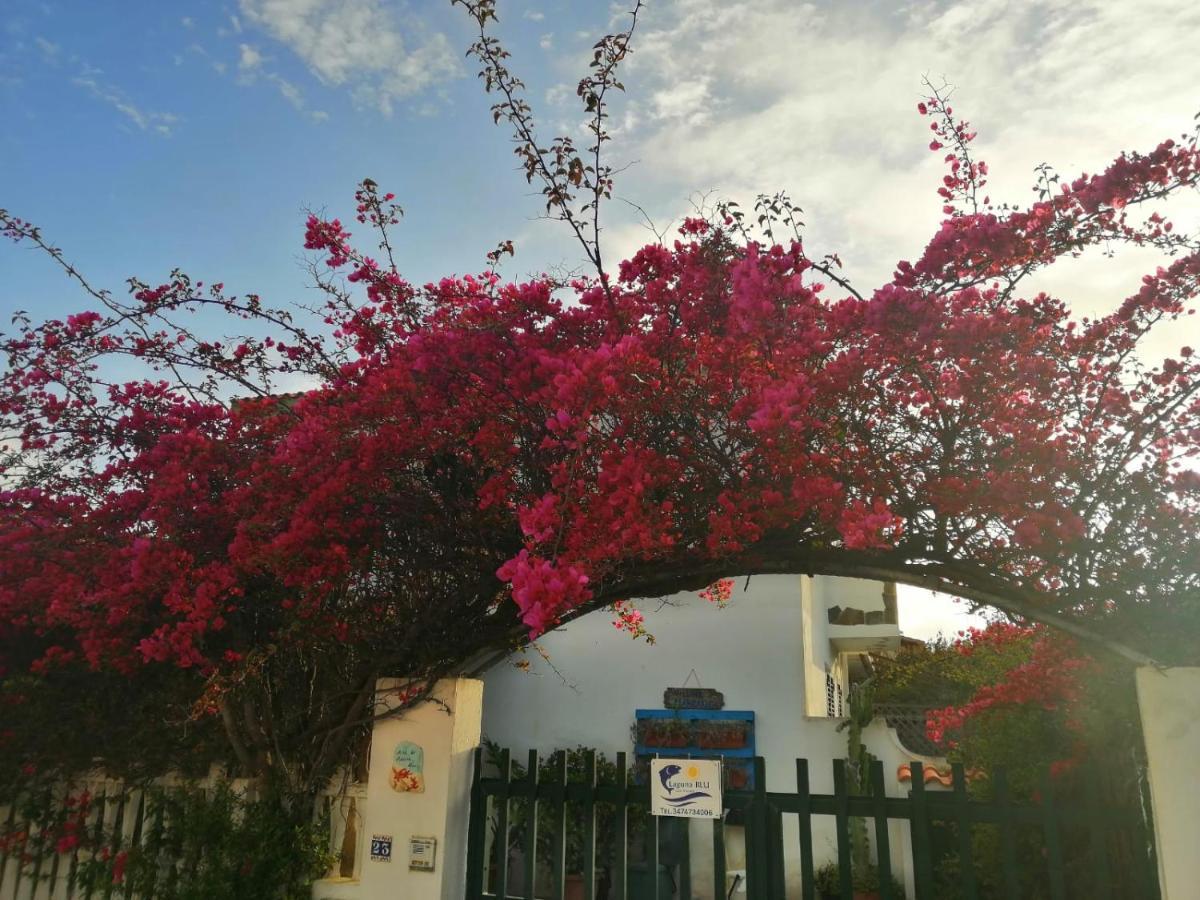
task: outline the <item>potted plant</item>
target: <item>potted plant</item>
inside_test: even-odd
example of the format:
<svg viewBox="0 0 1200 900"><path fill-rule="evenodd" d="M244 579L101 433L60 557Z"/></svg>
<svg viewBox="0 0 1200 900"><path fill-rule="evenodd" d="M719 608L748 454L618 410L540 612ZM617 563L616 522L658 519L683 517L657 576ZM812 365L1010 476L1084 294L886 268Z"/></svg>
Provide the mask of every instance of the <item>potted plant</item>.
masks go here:
<svg viewBox="0 0 1200 900"><path fill-rule="evenodd" d="M679 719L643 719L638 722L639 743L645 746L657 748L677 748L689 746L691 742L691 730L688 723Z"/></svg>
<svg viewBox="0 0 1200 900"><path fill-rule="evenodd" d="M730 749L744 747L746 743L748 729L744 722L733 721L710 720L699 723L696 730L696 740L699 747L707 749Z"/></svg>
<svg viewBox="0 0 1200 900"><path fill-rule="evenodd" d="M742 764L734 763L729 764L724 767L727 774L727 787L732 790L742 790L749 787L750 779L750 771L748 766Z"/></svg>
<svg viewBox="0 0 1200 900"><path fill-rule="evenodd" d="M880 900L880 874L874 864L863 867L852 867L852 900ZM843 898L841 891L840 871L837 862L829 862L820 867L814 874L814 885L819 892L822 900L851 900L851 898ZM895 900L902 900L906 897L903 884L893 876L891 882L891 897Z"/></svg>

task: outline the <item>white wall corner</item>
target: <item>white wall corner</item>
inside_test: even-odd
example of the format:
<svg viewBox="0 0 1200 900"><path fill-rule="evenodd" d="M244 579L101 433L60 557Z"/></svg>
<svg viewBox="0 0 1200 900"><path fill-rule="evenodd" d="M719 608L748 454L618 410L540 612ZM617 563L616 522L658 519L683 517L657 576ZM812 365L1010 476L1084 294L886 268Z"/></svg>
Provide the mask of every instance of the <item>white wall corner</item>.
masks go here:
<svg viewBox="0 0 1200 900"><path fill-rule="evenodd" d="M1200 710L1200 667L1182 667L1163 670L1143 666L1136 673L1137 692L1147 756L1162 900L1193 900L1200 885L1200 855L1196 851L1200 825Z"/></svg>
<svg viewBox="0 0 1200 900"><path fill-rule="evenodd" d="M823 605L818 603L813 578L809 576L800 576L801 628L799 638L802 657L802 695L804 699L803 714L808 717L825 716L824 654L818 652L818 640L824 641L824 622L826 615Z"/></svg>
<svg viewBox="0 0 1200 900"><path fill-rule="evenodd" d="M361 872L361 892L354 895L362 900L459 900L464 891L473 753L481 734L483 683L475 679L451 678L438 681L428 700L398 715L377 721L373 730L369 760L368 795L362 836L366 849ZM392 769L395 750L400 743L415 743L423 753L424 791L396 791L392 785ZM432 872L410 869L410 842L413 837L430 837L436 840L435 867ZM402 691L409 680L392 678L377 681L377 702L386 710L391 693ZM390 839L390 859L373 857L370 844L375 839Z"/></svg>

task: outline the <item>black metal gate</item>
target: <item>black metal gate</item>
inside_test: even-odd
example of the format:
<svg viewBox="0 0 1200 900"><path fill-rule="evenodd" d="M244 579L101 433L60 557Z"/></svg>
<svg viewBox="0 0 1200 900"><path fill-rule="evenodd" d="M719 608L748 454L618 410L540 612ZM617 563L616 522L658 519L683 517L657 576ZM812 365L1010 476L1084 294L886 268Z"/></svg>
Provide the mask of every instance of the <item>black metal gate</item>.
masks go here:
<svg viewBox="0 0 1200 900"><path fill-rule="evenodd" d="M794 898L817 900L819 871L814 867L813 818L833 817L837 846L836 873L826 872L821 896L848 899L857 895L851 859L851 820L863 819L874 840L875 897L899 900L905 895L894 877L889 820L909 823L914 900L971 900L1086 897L1090 900L1158 900L1157 874L1148 832L1140 812L1107 807L1092 790L1081 803L1064 803L1047 775L1036 803L1013 803L1002 771L993 772L985 798L969 796L963 767L954 765L951 791L927 790L922 777L913 778L908 797L886 797L882 763L872 763L868 796L851 794L845 760L833 760L833 794L811 793L808 760L795 760L795 792L766 791L766 762L755 757L753 789L724 791L725 820L711 820L711 849L689 846L688 828L649 815L650 789L632 778L623 752L603 778L599 777L595 752L583 752L582 763L569 774L566 752L558 751L545 766L533 750L522 772L505 750L488 766L480 749L476 754L469 836L466 899L519 898L526 900L725 900L733 894L726 869L726 829L745 828L745 900L783 900L791 883ZM784 816L798 818L799 848L797 872L785 873ZM698 852L712 852L712 885L691 884L689 857ZM998 847L989 869L980 868L979 842ZM923 763L913 762L911 772L924 773ZM1041 836L1030 853L1031 834ZM857 896L873 896L860 886Z"/></svg>

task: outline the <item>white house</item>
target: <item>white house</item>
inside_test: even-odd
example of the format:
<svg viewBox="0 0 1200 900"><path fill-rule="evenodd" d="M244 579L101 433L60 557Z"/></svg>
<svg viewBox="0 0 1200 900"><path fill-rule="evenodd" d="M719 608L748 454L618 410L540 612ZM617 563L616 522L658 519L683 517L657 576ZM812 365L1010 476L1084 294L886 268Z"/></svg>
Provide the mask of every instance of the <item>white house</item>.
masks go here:
<svg viewBox="0 0 1200 900"><path fill-rule="evenodd" d="M851 672L865 652L899 648L894 586L865 580L799 576L758 576L736 584L731 601L723 608L692 593L655 601L639 601L655 644L633 639L614 628L609 611L590 613L539 640L540 653L532 649L516 654L484 674L483 731L486 738L512 750L518 761L532 748L544 752L585 746L613 757L621 750L633 754L636 711L663 709L665 688L700 685L721 692L726 710L752 711L754 752L766 759L767 791L793 791L796 786L795 758L808 758L813 792L832 793L832 759L846 757L846 732L839 729ZM883 762L889 793L901 797L909 787L898 780L898 769L917 755L901 745L894 731L878 721L867 730L865 744ZM795 816L784 816L785 871L789 882L799 884L799 844ZM837 857L832 817L814 821L814 853L817 863ZM712 894L711 853L691 852L691 870L696 898ZM903 872L911 892L907 829L893 822L891 836L895 872ZM729 828L726 853L730 888L745 862L738 828ZM691 847L711 847L707 823L693 822Z"/></svg>

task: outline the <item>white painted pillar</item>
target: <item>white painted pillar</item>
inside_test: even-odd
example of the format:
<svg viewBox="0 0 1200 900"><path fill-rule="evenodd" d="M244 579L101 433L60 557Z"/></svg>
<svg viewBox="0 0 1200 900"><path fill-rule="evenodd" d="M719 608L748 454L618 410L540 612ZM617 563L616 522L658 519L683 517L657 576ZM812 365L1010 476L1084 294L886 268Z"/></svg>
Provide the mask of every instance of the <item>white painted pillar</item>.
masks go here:
<svg viewBox="0 0 1200 900"><path fill-rule="evenodd" d="M1200 895L1200 855L1197 850L1200 831L1200 668L1174 668L1162 671L1147 667L1137 670L1136 684L1148 762L1162 900L1190 900Z"/></svg>
<svg viewBox="0 0 1200 900"><path fill-rule="evenodd" d="M380 719L374 726L370 750L368 792L362 836L361 900L461 900L465 887L468 822L474 748L478 746L481 733L483 682L473 679L443 679L436 684L431 699L392 718ZM414 744L422 751L424 791L396 791L392 784L393 759L398 743ZM430 837L437 840L433 871L410 868L410 842L413 837ZM381 710L394 703L407 682L403 679L380 679L375 687ZM377 838L391 838L390 861L372 857L372 842Z"/></svg>

